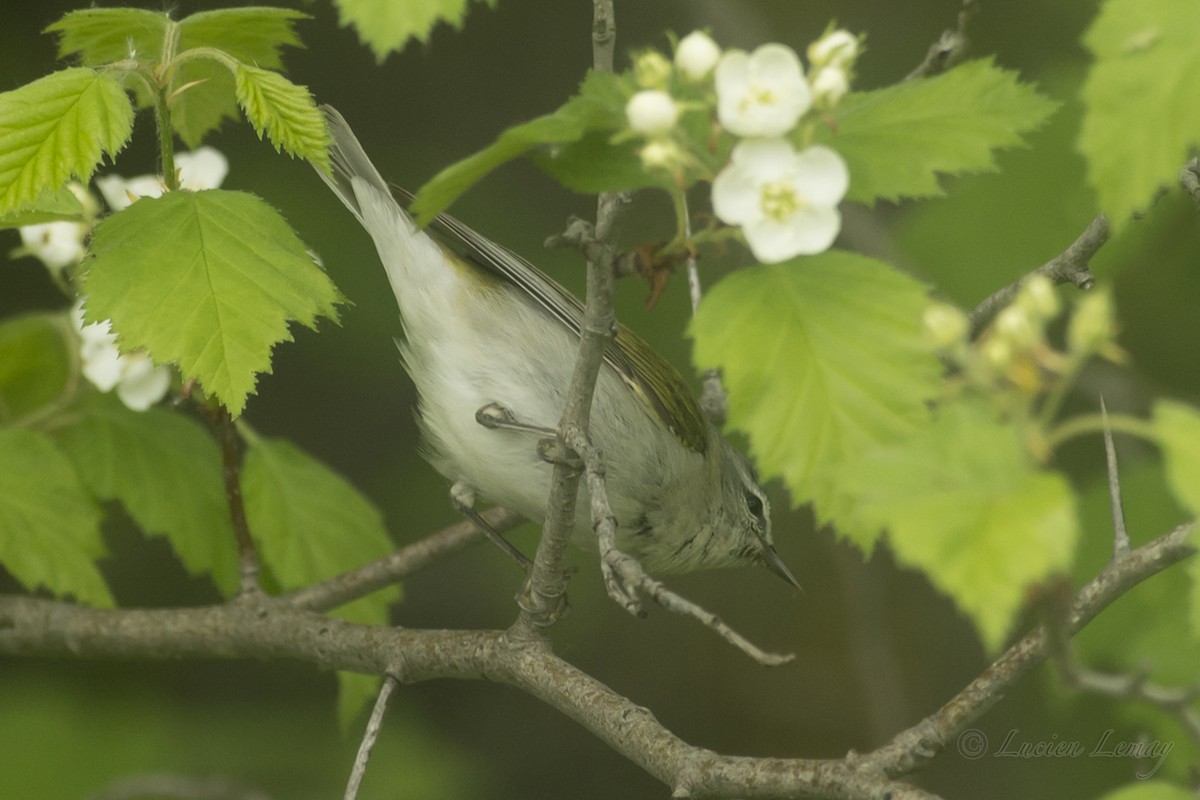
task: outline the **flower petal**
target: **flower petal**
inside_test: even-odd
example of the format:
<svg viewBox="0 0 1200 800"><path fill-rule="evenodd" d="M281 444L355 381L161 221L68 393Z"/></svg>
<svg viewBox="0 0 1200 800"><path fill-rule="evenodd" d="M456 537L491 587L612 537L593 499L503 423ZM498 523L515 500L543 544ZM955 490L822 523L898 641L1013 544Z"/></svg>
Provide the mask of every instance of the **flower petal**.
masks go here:
<svg viewBox="0 0 1200 800"><path fill-rule="evenodd" d="M117 396L129 409L137 411L145 411L164 397L169 389L171 376L169 368L165 366L156 366L147 355L129 357L124 376L117 386Z"/></svg>
<svg viewBox="0 0 1200 800"><path fill-rule="evenodd" d="M203 146L194 151L177 154L175 161L179 172L181 188L193 191L219 188L228 172L229 167L227 158L219 151L209 146Z"/></svg>
<svg viewBox="0 0 1200 800"><path fill-rule="evenodd" d="M717 175L712 184L712 205L714 214L729 225L741 225L762 217L760 190L760 183L754 171L736 163L728 166Z"/></svg>
<svg viewBox="0 0 1200 800"><path fill-rule="evenodd" d="M849 178L848 170L842 158L832 149L820 145L816 145L806 149L798 154L796 163L797 179L806 198L815 206L836 206L843 198L848 188Z"/></svg>

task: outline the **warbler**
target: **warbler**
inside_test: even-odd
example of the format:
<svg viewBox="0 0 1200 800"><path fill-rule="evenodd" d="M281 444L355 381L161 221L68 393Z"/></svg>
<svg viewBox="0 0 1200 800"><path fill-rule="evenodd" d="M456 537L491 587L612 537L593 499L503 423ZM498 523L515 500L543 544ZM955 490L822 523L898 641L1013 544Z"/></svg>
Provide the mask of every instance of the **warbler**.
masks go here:
<svg viewBox="0 0 1200 800"><path fill-rule="evenodd" d="M402 363L415 384L426 458L453 483L452 494L461 507L469 507L477 494L536 521L544 520L552 467L537 453L537 443L559 420L579 345L583 307L578 299L523 258L490 241L448 215L440 215L424 230L418 228L376 169L341 114L324 105L331 140L332 175L319 174L372 237L399 306L404 336L400 344ZM772 543L769 503L750 466L706 418L680 374L628 328L620 325L606 352L595 389L589 429L592 442L603 453L608 498L617 523L617 546L657 575L759 562L798 587ZM581 484L573 542L594 542L586 487Z"/></svg>

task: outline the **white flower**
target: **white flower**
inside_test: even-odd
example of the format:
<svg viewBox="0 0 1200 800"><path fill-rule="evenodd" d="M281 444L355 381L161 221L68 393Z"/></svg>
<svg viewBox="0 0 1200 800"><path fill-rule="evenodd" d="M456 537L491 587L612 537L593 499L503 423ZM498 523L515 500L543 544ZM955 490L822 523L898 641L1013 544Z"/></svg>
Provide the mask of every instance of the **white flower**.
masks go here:
<svg viewBox="0 0 1200 800"><path fill-rule="evenodd" d="M814 99L814 105L826 109L834 107L847 92L849 88L849 81L845 70L836 66L827 66L818 70L811 78L811 87Z"/></svg>
<svg viewBox="0 0 1200 800"><path fill-rule="evenodd" d="M652 136L668 132L675 124L679 115L678 107L668 93L658 90L645 90L635 93L626 105L625 112L631 128L638 133Z"/></svg>
<svg viewBox="0 0 1200 800"><path fill-rule="evenodd" d="M205 146L191 152L177 154L175 161L179 175L181 188L191 191L219 188L228 172L228 161L221 153L212 147ZM127 179L117 175L108 175L96 179L96 185L111 210L116 211L124 209L139 197L160 197L165 190L162 178L154 175L143 175Z"/></svg>
<svg viewBox="0 0 1200 800"><path fill-rule="evenodd" d="M794 50L779 44L765 44L749 55L741 51L729 51L722 56L716 68L716 89L718 97L718 117L724 127L738 136L779 136L792 129L800 117L810 108L812 101L811 92L804 78L800 61Z"/></svg>
<svg viewBox="0 0 1200 800"><path fill-rule="evenodd" d="M749 139L741 142L733 149L730 164L717 175L713 183L713 208L716 215L727 223L741 226L754 257L765 263L779 262L800 254L814 254L826 250L837 236L841 221L837 206L848 188L848 171L840 156L829 148L817 145L798 152L784 139Z"/></svg>
<svg viewBox="0 0 1200 800"><path fill-rule="evenodd" d="M84 223L69 221L57 221L20 227L19 232L26 251L40 260L53 272L57 272L68 266L79 263L86 252L83 243L90 226Z"/></svg>
<svg viewBox="0 0 1200 800"><path fill-rule="evenodd" d="M675 67L690 81L698 82L704 79L713 70L721 55L720 49L708 35L701 31L693 31L678 42L674 58Z"/></svg>
<svg viewBox="0 0 1200 800"><path fill-rule="evenodd" d="M42 261L51 272L56 273L68 266L80 263L85 254L84 241L92 226L92 222L98 210L97 201L86 188L76 182L70 182L66 187L79 201L85 222L65 220L19 227L23 248L12 255L31 255Z"/></svg>
<svg viewBox="0 0 1200 800"><path fill-rule="evenodd" d="M125 405L134 411L144 411L163 398L169 389L171 374L167 366L158 366L143 352L120 354L108 320L98 323L84 324L83 301L79 300L72 309L72 318L80 336L80 360L83 375L102 392L109 392L115 388L118 396Z"/></svg>
<svg viewBox="0 0 1200 800"><path fill-rule="evenodd" d="M810 63L815 67L833 66L844 69L852 65L859 53L860 45L858 38L844 29L838 29L827 33L808 47L807 54Z"/></svg>

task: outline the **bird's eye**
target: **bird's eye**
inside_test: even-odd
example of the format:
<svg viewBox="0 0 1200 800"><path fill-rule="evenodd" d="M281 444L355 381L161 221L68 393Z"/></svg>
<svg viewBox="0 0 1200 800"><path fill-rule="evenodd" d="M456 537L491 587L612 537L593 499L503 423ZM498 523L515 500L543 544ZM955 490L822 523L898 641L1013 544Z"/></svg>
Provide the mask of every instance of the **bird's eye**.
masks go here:
<svg viewBox="0 0 1200 800"><path fill-rule="evenodd" d="M746 492L746 500L747 508L754 517L758 519L762 519L764 515L764 508L762 500L758 495L752 492Z"/></svg>

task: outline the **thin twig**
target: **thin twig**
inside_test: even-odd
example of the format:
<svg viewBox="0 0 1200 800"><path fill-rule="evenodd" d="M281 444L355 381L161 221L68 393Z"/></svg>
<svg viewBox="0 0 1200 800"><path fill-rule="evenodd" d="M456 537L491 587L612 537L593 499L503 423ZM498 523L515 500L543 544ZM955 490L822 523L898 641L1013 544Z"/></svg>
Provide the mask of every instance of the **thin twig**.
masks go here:
<svg viewBox="0 0 1200 800"><path fill-rule="evenodd" d="M1108 239L1110 230L1107 217L1101 213L1092 221L1081 235L1062 253L1013 283L998 290L979 303L969 316L971 336L975 337L988 325L998 312L1010 303L1026 280L1035 275L1045 275L1057 284L1071 283L1081 290L1090 290L1096 281L1089 268L1089 261Z"/></svg>
<svg viewBox="0 0 1200 800"><path fill-rule="evenodd" d="M322 582L305 587L281 596L281 600L299 609L322 612L341 606L379 590L425 568L435 561L451 556L482 540L484 535L471 520L462 520L380 559ZM500 507L482 511L480 515L497 533L503 533L517 527L525 519L517 513Z"/></svg>
<svg viewBox="0 0 1200 800"><path fill-rule="evenodd" d="M881 770L890 777L904 776L922 768L968 726L994 705L1026 674L1054 654L1055 635L1043 624L1011 646L979 676L936 712L893 738L889 743L858 759L861 768ZM1063 636L1074 635L1117 599L1145 579L1194 554L1195 550L1190 539L1194 523L1187 523L1110 563L1104 570L1077 593L1062 621Z"/></svg>
<svg viewBox="0 0 1200 800"><path fill-rule="evenodd" d="M1131 542L1127 529L1121 494L1117 461L1111 428L1109 428L1107 410L1103 397L1100 398L1101 412L1104 422L1103 436L1105 448L1108 486L1114 530L1113 558L1118 559L1125 556L1131 550Z"/></svg>
<svg viewBox="0 0 1200 800"><path fill-rule="evenodd" d="M259 581L260 566L256 548L250 533L240 483L240 475L242 463L242 448L240 438L230 412L223 404L215 410L214 419L222 454L222 473L227 504L229 509L231 523L235 533L239 565L240 593L243 597L254 596L261 592Z"/></svg>
<svg viewBox="0 0 1200 800"><path fill-rule="evenodd" d="M371 752L377 740L390 697L399 682L392 674L387 674L384 678L362 738L344 795L344 800L355 800L369 761Z"/></svg>
<svg viewBox="0 0 1200 800"><path fill-rule="evenodd" d="M759 663L768 666L780 665L795 659L794 654L777 654L762 650L726 624L720 617L677 594L649 575L635 558L620 551L616 543L616 522L607 498L603 458L601 452L591 444L581 430L569 431L568 445L583 460L590 499L593 525L599 544L602 571L606 588L610 597L632 614L641 616L642 610L639 594L645 594L666 610L698 620L713 630L722 638Z"/></svg>
<svg viewBox="0 0 1200 800"><path fill-rule="evenodd" d="M973 0L963 0L962 7L958 15L956 28L945 30L936 42L931 45L923 61L905 77L905 81L931 76L945 71L956 64L962 57L969 45L969 39L966 32L968 24L979 8Z"/></svg>
<svg viewBox="0 0 1200 800"><path fill-rule="evenodd" d="M606 192L598 197L596 226L586 242L587 268L587 289L579 350L558 428L558 446L565 456L554 466L543 529L528 582L520 598L521 612L516 629L526 632L552 624L565 610L565 594L568 575L564 568L565 551L576 522L575 508L580 477L565 443L563 431L569 429L588 430L593 395L604 353L616 332L616 322L612 304L615 227L623 198ZM593 70L612 72L616 33L613 0L593 0Z"/></svg>
<svg viewBox="0 0 1200 800"><path fill-rule="evenodd" d="M724 424L728 411L728 395L724 389L719 370L709 369L702 375L702 389L700 401L701 409L714 425L719 426ZM686 261L686 270L693 318L698 311L703 292L698 270L697 259L694 251L689 250ZM688 212L686 195L682 195L684 232L685 239L690 241L692 235L690 213Z"/></svg>

